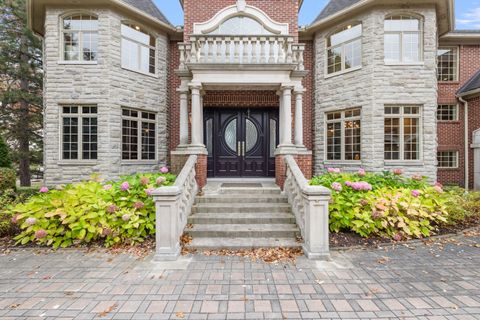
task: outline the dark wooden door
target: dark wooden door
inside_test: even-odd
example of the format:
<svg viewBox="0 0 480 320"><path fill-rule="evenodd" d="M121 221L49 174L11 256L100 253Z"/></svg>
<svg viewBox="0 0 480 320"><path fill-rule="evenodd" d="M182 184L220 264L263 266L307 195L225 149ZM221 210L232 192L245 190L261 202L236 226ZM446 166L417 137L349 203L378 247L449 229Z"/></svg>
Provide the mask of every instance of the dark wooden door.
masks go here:
<svg viewBox="0 0 480 320"><path fill-rule="evenodd" d="M274 150L278 144L278 110L254 109L223 109L213 108L205 110L205 142L209 154L207 164L207 171L209 176L228 177L256 177L275 176Z"/></svg>

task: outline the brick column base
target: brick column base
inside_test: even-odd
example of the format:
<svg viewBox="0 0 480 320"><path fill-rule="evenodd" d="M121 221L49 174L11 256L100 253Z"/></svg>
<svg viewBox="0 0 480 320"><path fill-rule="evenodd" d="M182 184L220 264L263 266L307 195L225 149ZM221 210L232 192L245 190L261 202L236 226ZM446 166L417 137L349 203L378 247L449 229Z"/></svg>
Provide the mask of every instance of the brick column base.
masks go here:
<svg viewBox="0 0 480 320"><path fill-rule="evenodd" d="M202 190L205 186L207 182L207 155L203 154L199 154L198 157L195 170L196 170L196 178L198 186L199 186L199 190Z"/></svg>
<svg viewBox="0 0 480 320"><path fill-rule="evenodd" d="M310 152L305 154L292 154L299 167L306 179L310 180L312 178L313 170L313 156ZM276 184L283 190L286 177L286 166L284 158L285 155L277 154L275 158L275 176Z"/></svg>
<svg viewBox="0 0 480 320"><path fill-rule="evenodd" d="M196 173L196 178L199 189L202 190L205 186L207 182L207 153L200 149L180 149L171 152L170 156L171 162L171 173L179 175L190 155L197 155L197 162L195 167Z"/></svg>
<svg viewBox="0 0 480 320"><path fill-rule="evenodd" d="M180 173L184 166L190 155L186 154L177 154L171 153L170 158L171 168L171 172L176 175L180 174Z"/></svg>

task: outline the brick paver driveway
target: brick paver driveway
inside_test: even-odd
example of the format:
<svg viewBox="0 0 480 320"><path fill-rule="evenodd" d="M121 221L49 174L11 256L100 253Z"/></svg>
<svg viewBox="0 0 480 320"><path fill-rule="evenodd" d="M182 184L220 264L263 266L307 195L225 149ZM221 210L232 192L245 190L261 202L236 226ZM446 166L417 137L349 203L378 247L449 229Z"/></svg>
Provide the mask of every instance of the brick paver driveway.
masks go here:
<svg viewBox="0 0 480 320"><path fill-rule="evenodd" d="M350 318L395 319L480 319L480 238L476 235L443 240L439 243L420 244L367 250L337 251L332 253L333 262L311 262L301 258L295 264L268 264L240 258L196 255L173 263L154 263L148 258L142 261L128 255L113 255L102 252L86 253L80 250L63 250L56 253L27 249L0 256L0 319L236 319L345 319Z"/></svg>

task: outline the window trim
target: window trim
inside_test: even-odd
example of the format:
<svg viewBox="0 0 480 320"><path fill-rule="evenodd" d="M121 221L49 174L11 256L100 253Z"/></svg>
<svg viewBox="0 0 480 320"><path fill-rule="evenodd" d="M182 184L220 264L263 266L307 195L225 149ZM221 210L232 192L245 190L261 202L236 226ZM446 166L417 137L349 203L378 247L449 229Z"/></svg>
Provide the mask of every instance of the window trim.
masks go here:
<svg viewBox="0 0 480 320"><path fill-rule="evenodd" d="M460 121L460 116L459 111L460 109L458 103L450 104L446 103L448 104L437 104L436 118L437 122L442 123L454 123ZM454 106L455 108L455 119L453 120L442 120L438 119L438 110L439 106Z"/></svg>
<svg viewBox="0 0 480 320"><path fill-rule="evenodd" d="M120 125L121 133L121 139L120 158L122 163L127 164L154 164L158 162L159 158L159 140L158 136L159 132L158 124L159 112L146 109L133 108L122 106L120 111L121 121ZM137 152L137 159L123 159L123 121L124 119L137 121L137 128L138 134L137 138L139 142ZM155 123L155 159L141 159L142 137L142 122ZM123 110L127 110L134 111L138 112L138 117L123 116ZM143 112L155 114L155 120L147 119L143 119L141 116L142 111Z"/></svg>
<svg viewBox="0 0 480 320"><path fill-rule="evenodd" d="M120 65L122 69L148 76L158 78L158 38L154 32L140 24L132 21L127 20L125 21L121 21L120 28L120 39L121 37L120 46ZM140 66L141 64L141 48L143 47L154 50L155 72L153 73L143 71L139 69L130 68L123 65L123 52L122 47L124 39L132 42L137 45L137 55L138 53L137 65ZM122 25L129 27L129 25L137 25L143 31L135 30L145 34L153 38L155 42L155 46L146 45L138 41L127 36L124 36L121 31Z"/></svg>
<svg viewBox="0 0 480 320"><path fill-rule="evenodd" d="M384 134L383 151L384 162L387 164L394 164L407 162L408 164L421 163L423 162L423 105L405 104L385 104L383 110L384 114L383 129ZM399 140L400 148L399 152L400 154L400 159L385 159L385 118L399 118L400 120L399 124L400 132L400 142ZM405 159L404 129L404 121L405 117L410 118L415 118L419 119L418 134L419 139L418 144L418 159ZM400 114L394 114L390 115L385 113L385 107L400 107ZM418 114L409 114L405 115L404 110L405 107L417 107L419 110Z"/></svg>
<svg viewBox="0 0 480 320"><path fill-rule="evenodd" d="M100 45L99 37L100 33L99 30L100 30L99 26L96 30L85 30L81 29L67 30L64 29L64 20L69 17L76 15L86 15L98 18L97 19L99 25L100 22L99 15L92 12L86 11L71 11L60 15L58 24L59 28L60 40L59 48L58 52L59 56L58 64L69 65L98 65L98 56ZM65 32L69 31L74 31L78 32L79 36L78 40L80 45L83 43L83 32L97 33L97 56L95 60L84 60L82 52L83 52L83 48L79 54L79 60L65 60Z"/></svg>
<svg viewBox="0 0 480 320"><path fill-rule="evenodd" d="M339 75L344 74L362 69L363 65L363 23L358 21L354 21L346 24L332 32L328 34L325 38L325 56L324 79ZM361 27L361 35L358 37L334 46L328 46L329 37L330 38L334 35L339 33L345 31L344 29L350 25L353 27L360 25ZM345 49L346 45L354 42L360 40L360 65L346 69L345 68ZM336 72L328 73L328 69L329 65L328 62L329 58L328 53L331 50L339 47L342 49L341 64L341 70Z"/></svg>
<svg viewBox="0 0 480 320"><path fill-rule="evenodd" d="M424 47L425 45L424 40L425 20L423 16L414 13L406 12L401 12L397 13L392 13L385 16L383 22L384 20L383 33L384 31L383 42L383 46L384 64L387 65L393 66L397 65L408 66L424 65ZM417 19L419 22L419 31L385 31L385 21L396 16L406 16ZM419 61L405 61L404 57L404 53L403 42L404 34L419 34ZM393 60L387 60L386 55L386 50L385 35L389 34L398 34L400 37L399 45L400 59L399 61Z"/></svg>
<svg viewBox="0 0 480 320"><path fill-rule="evenodd" d="M439 169L446 170L450 170L459 169L459 151L457 150L438 150L437 153L437 168ZM453 152L455 156L455 162L456 166L452 167L444 167L440 166L440 162L438 161L439 153L443 153L441 152Z"/></svg>
<svg viewBox="0 0 480 320"><path fill-rule="evenodd" d="M445 83L449 84L458 83L460 80L460 50L459 46L453 46L455 45L447 46L440 46L440 44L437 48L437 57L436 55L437 60L437 81L440 83ZM438 50L443 49L454 49L456 52L456 75L455 73L456 78L455 80L449 81L442 80L438 80L439 73L438 72L439 71L438 64Z"/></svg>
<svg viewBox="0 0 480 320"><path fill-rule="evenodd" d="M74 164L76 163L84 165L90 164L94 164L98 162L99 148L99 132L98 134L99 121L98 104L70 104L66 103L59 105L60 114L59 129L60 134L59 139L59 154L60 152L59 160L60 164ZM64 143L63 138L63 126L64 128L63 121L64 118L72 118L73 115L79 119L78 132L78 150L77 150L79 157L76 159L64 159L63 152L64 152L63 143ZM97 118L97 159L83 159L83 121L80 121L84 118ZM63 110L64 107L78 107L82 112L74 114L69 114L64 113ZM83 113L83 107L97 107L97 113L93 114Z"/></svg>
<svg viewBox="0 0 480 320"><path fill-rule="evenodd" d="M362 155L362 107L353 107L355 108L350 108L338 110L329 110L324 112L324 150L324 163L341 164L343 163L348 164L361 163L363 158ZM345 160L345 127L344 122L350 120L354 121L359 120L360 122L360 160ZM341 159L337 160L332 160L328 159L328 134L327 132L329 123L338 123L339 121L341 124L341 140L340 144L341 148ZM356 110L360 110L360 115L352 117L345 118L345 112ZM340 119L328 120L327 115L330 113L335 113L340 111L341 115Z"/></svg>

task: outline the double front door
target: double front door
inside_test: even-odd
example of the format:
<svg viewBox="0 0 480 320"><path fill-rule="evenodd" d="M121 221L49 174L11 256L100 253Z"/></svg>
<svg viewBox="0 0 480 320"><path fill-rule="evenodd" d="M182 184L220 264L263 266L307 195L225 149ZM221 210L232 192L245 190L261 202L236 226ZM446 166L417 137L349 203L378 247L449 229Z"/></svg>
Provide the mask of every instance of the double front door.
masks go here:
<svg viewBox="0 0 480 320"><path fill-rule="evenodd" d="M227 177L262 177L275 176L275 150L278 144L278 109L272 109L246 108L238 109L205 108L204 120L205 144L209 153L207 166L208 176Z"/></svg>

